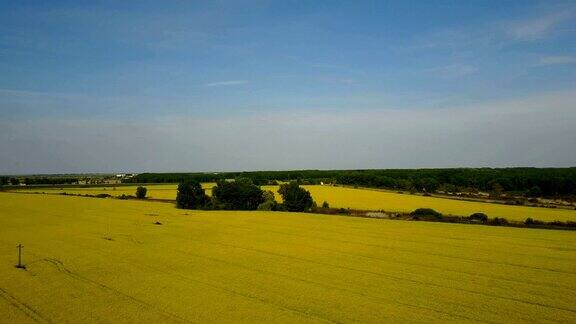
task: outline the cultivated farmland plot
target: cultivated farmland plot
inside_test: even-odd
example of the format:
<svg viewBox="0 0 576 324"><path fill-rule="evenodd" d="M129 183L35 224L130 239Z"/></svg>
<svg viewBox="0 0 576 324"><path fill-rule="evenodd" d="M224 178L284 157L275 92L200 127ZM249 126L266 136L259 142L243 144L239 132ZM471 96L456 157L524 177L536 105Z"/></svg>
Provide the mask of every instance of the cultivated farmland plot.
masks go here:
<svg viewBox="0 0 576 324"><path fill-rule="evenodd" d="M544 221L576 221L576 211L567 209L554 209L537 207L515 206L483 202L468 201L404 194L382 191L329 186L311 185L309 186L301 186L310 191L314 199L319 204L326 200L331 207L342 208L349 208L363 210L385 210L391 212L409 212L419 208L431 208L446 214L461 216L468 216L477 212L482 212L491 217L503 217L512 221L523 221L528 218ZM21 189L21 193L35 191L50 193L58 193L87 194L92 195L104 193L114 196L127 195L134 195L137 186L122 186L114 189L110 187L68 188L61 189L57 188ZM155 199L175 200L177 185L169 184L151 184L146 186L148 190L148 197ZM275 191L277 200L281 202L281 197L277 194L278 186L263 186L261 189ZM203 187L210 196L214 183L203 183Z"/></svg>
<svg viewBox="0 0 576 324"><path fill-rule="evenodd" d="M487 321L495 322L546 321L576 322L576 232L441 223L413 222L281 212L195 211L175 209L171 204L136 201L59 196L0 193L0 322L189 322L275 321L280 322L366 322L407 321L438 322ZM25 270L15 268L17 243L23 244Z"/></svg>

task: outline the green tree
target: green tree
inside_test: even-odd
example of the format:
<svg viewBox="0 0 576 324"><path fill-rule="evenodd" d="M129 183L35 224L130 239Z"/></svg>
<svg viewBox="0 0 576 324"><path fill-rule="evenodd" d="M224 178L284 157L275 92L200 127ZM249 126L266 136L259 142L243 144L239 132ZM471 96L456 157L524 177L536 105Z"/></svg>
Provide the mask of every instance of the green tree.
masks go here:
<svg viewBox="0 0 576 324"><path fill-rule="evenodd" d="M200 183L195 181L185 181L180 183L179 183L178 187L176 200L176 204L178 208L189 209L195 209L204 208L210 200L206 194Z"/></svg>
<svg viewBox="0 0 576 324"><path fill-rule="evenodd" d="M542 191L539 186L534 186L527 192L528 197L541 197L542 195Z"/></svg>
<svg viewBox="0 0 576 324"><path fill-rule="evenodd" d="M447 183L449 184L443 183L438 189L439 191L443 191L446 193L453 193L458 191L457 187L455 185L451 184Z"/></svg>
<svg viewBox="0 0 576 324"><path fill-rule="evenodd" d="M240 178L233 181L219 181L212 191L216 207L231 210L256 210L259 205L265 201L264 194L262 190L258 186L254 185L250 179Z"/></svg>
<svg viewBox="0 0 576 324"><path fill-rule="evenodd" d="M436 191L437 190L439 185L437 180L433 178L427 177L429 178L424 178L419 181L419 186L421 191L426 192L432 193Z"/></svg>
<svg viewBox="0 0 576 324"><path fill-rule="evenodd" d="M14 178L10 178L10 184L13 185L18 185L20 184L20 180L18 178L12 177Z"/></svg>
<svg viewBox="0 0 576 324"><path fill-rule="evenodd" d="M493 197L497 197L497 198L501 196L503 192L503 187L498 182L494 181L493 181L489 184L491 187L491 194Z"/></svg>
<svg viewBox="0 0 576 324"><path fill-rule="evenodd" d="M281 185L278 191L282 197L284 206L287 211L298 211L296 212L308 211L313 206L314 202L311 196L310 192L301 187L295 182L290 182L289 184L285 184Z"/></svg>
<svg viewBox="0 0 576 324"><path fill-rule="evenodd" d="M136 197L136 198L141 199L145 199L146 197L147 192L147 188L142 186L138 186L135 193Z"/></svg>

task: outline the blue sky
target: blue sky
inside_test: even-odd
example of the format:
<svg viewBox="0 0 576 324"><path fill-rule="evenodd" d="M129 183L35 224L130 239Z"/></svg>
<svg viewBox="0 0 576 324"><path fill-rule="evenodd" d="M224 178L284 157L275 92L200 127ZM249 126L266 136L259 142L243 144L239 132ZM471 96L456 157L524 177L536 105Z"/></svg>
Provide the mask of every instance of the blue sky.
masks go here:
<svg viewBox="0 0 576 324"><path fill-rule="evenodd" d="M0 150L16 152L16 156L0 158L0 173L131 171L191 171L260 169L538 165L554 166L576 165L576 154L558 152L576 138L567 131L575 126L576 50L576 3L572 1L140 1L1 1L0 6L0 90ZM506 142L499 152L489 147L473 156L464 149L470 145L439 140L429 161L414 158L427 146L417 146L439 132L447 139L462 133L445 133L439 128L458 129L470 115L475 116L494 129L483 136L501 132L501 138L485 138L489 142ZM534 134L516 121L528 112L532 121L550 120L551 129L542 129L535 146L509 156L519 139ZM391 129L401 122L407 126L386 134L365 129L377 121ZM497 108L513 115L507 125L493 111ZM282 148L282 162L268 151L274 147ZM541 102L541 106L523 110L521 103ZM183 146L201 153L202 157L180 151ZM347 144L346 132L362 138ZM403 145L381 138L404 138ZM425 123L443 115L437 126ZM152 152L155 144L163 153L162 158ZM249 140L271 143L254 147ZM298 140L290 132L305 134ZM342 143L330 141L343 135ZM351 153L340 157L340 150L347 150ZM229 125L217 133L217 125ZM282 129L285 120L295 121ZM106 145L115 138L121 143ZM549 142L555 142L552 155ZM217 137L226 131L229 137ZM128 126L136 129L126 134Z"/></svg>

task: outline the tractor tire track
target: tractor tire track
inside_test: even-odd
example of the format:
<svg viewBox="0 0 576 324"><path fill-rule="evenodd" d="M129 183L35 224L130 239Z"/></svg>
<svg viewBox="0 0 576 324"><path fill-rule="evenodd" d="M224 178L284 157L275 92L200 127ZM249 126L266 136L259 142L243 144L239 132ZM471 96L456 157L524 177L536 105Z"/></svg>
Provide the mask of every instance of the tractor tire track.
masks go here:
<svg viewBox="0 0 576 324"><path fill-rule="evenodd" d="M479 273L475 273L436 266L431 266L427 264L422 264L395 260L396 263L414 266L420 266L455 273L464 274L472 276L481 277L505 281L513 283L520 283L537 286L548 287L554 287L566 290L570 292L574 291L573 287L563 285L549 282L545 283L538 282L527 280L522 280L511 278L504 278L502 277ZM419 255L431 255L456 259L468 263L474 263L473 259L464 258L449 256L444 254L424 253L414 250L400 247L396 248L374 244L351 241L339 240L339 242L350 244L363 246L378 247L387 250L401 251L412 254ZM389 261L381 258L366 255L356 254L313 246L316 249L321 249L327 251L356 257L376 260ZM307 238L307 236L277 231L271 231L267 231L292 237ZM503 264L489 261L478 261L501 266ZM323 241L332 242L331 240L325 238L315 237L315 239ZM530 269L553 271L555 269L548 269L528 267ZM505 265L522 267L522 265L504 263ZM247 227L233 226L235 227L247 230L253 230ZM308 247L313 247L309 245L302 245Z"/></svg>
<svg viewBox="0 0 576 324"><path fill-rule="evenodd" d="M574 292L573 288L567 286L550 283L543 283L527 280L522 280L491 275L490 274L476 273L468 271L456 270L438 266L413 262L394 260L394 263L425 268L430 269L439 270L456 274L466 275L471 277L475 277L508 282L514 284L523 284L531 286L547 287L545 288L553 287L565 290L570 293ZM351 257L361 258L376 261L389 262L390 260L380 257L371 256L362 254L357 254L336 250L317 247L313 247L316 249L339 254ZM543 293L538 295L541 296L546 297ZM483 285L481 286L490 287L487 285Z"/></svg>
<svg viewBox="0 0 576 324"><path fill-rule="evenodd" d="M115 295L129 300L145 308L149 309L153 309L167 317L178 322L191 322L191 321L180 316L164 310L160 309L149 303L135 297L122 292L116 289L94 280L84 277L73 272L66 268L60 260L53 258L45 258L42 260L52 265L60 272L72 278L98 287L103 290L110 292Z"/></svg>
<svg viewBox="0 0 576 324"><path fill-rule="evenodd" d="M20 301L15 297L2 288L0 288L0 298L4 299L11 305L20 311L24 314L29 318L36 322L41 323L51 323L51 321L41 314L41 313L25 303Z"/></svg>
<svg viewBox="0 0 576 324"><path fill-rule="evenodd" d="M224 287L208 282L196 279L191 278L186 276L172 271L171 275L178 277L182 280L199 284L207 286L212 288L218 290L225 292L230 295L239 296L251 300L255 300L263 304L269 305L277 308L282 310L306 316L306 317L313 318L320 321L330 323L341 323L324 317L320 315L311 313L288 307L271 302L266 299L252 294L242 293L230 288ZM162 270L151 266L139 263L139 267L140 266L159 273L166 274L167 272L166 270Z"/></svg>
<svg viewBox="0 0 576 324"><path fill-rule="evenodd" d="M462 315L439 310L429 307L401 302L393 299L388 299L359 292L350 289L306 279L294 277L285 274L259 269L249 267L241 264L235 263L220 259L197 254L185 251L173 250L186 255L187 255L233 266L258 273L271 275L287 279L317 286L319 287L351 293L358 296L364 297L382 302L383 301L390 302L413 309L419 309L427 311L431 311L442 315L446 315L457 318L473 321L489 323L499 323L490 321L480 320ZM472 310L472 307L462 304L458 305ZM492 314L499 315L501 314L490 311Z"/></svg>
<svg viewBox="0 0 576 324"><path fill-rule="evenodd" d="M472 263L480 263L494 265L499 265L522 268L531 270L544 271L569 275L576 276L576 272L562 270L543 267L535 267L516 263L506 262L494 262L490 260L475 258L455 256L447 254L430 252L428 251L424 252L414 249L402 247L394 247L386 245L372 243L368 243L350 240L346 240L338 239L338 242L362 246L373 247L379 248L385 250L389 250L400 251L417 255L434 256ZM298 238L309 238L309 236L298 234L272 230L268 230L268 232L272 232L283 235ZM238 225L225 225L226 227L244 229L244 230L253 231L253 227ZM333 243L334 239L324 238L314 234L314 238L323 241ZM337 234L341 234L341 236L348 236L343 233L335 231L323 231L325 232ZM401 240L403 241L417 243L421 243L421 242L406 240ZM458 247L462 248L462 246L458 246Z"/></svg>
<svg viewBox="0 0 576 324"><path fill-rule="evenodd" d="M485 297L494 298L516 302L536 306L569 312L576 315L576 310L568 308L541 303L523 300L518 298L508 297L461 288L444 286L439 284L401 277L377 272L359 269L311 260L303 258L287 255L280 253L245 247L230 244L213 242L203 242L206 243L229 247L244 250L256 252L296 260L324 266L336 268L368 274L400 281L404 281L420 285L424 285L444 289L449 289L473 294Z"/></svg>

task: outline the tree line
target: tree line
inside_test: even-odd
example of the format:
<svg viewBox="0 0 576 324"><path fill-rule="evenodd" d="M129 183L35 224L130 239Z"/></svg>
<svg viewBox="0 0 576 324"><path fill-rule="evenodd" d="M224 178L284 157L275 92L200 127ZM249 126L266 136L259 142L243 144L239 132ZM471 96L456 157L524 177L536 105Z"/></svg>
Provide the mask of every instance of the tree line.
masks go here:
<svg viewBox="0 0 576 324"><path fill-rule="evenodd" d="M23 178L2 176L4 177L0 177L0 185L17 185L21 184L32 185L47 185L70 184L79 184L79 178L59 177L27 177Z"/></svg>
<svg viewBox="0 0 576 324"><path fill-rule="evenodd" d="M11 177L4 176L0 177L0 186L11 185L18 185L20 184L20 180L18 178L14 177Z"/></svg>
<svg viewBox="0 0 576 324"><path fill-rule="evenodd" d="M212 197L207 195L199 182L194 180L187 180L179 183L177 191L176 204L178 208L191 209L222 210L260 210L300 212L309 211L315 204L310 193L295 182L281 185L278 191L282 198L282 203L278 203L275 199L275 194L271 191L264 191L257 185L247 178L241 178L231 181L222 180L217 182L216 186L212 188Z"/></svg>
<svg viewBox="0 0 576 324"><path fill-rule="evenodd" d="M277 184L277 181L295 181L301 184L335 183L335 184L433 193L439 191L449 193L482 191L483 192L510 193L532 197L576 197L576 167L569 168L464 168L442 169L393 169L371 170L309 170L275 171L232 172L210 173L142 173L121 182L128 183L178 183L186 181L205 182L218 182L223 180L240 178L249 179L256 185ZM54 176L38 177L14 177L2 176L0 180L0 185L17 185L21 183L28 185L43 185L74 184L78 183L79 178Z"/></svg>
<svg viewBox="0 0 576 324"><path fill-rule="evenodd" d="M576 195L576 167L569 168L463 168L441 169L393 169L371 170L311 170L277 171L234 172L212 173L144 173L123 181L135 183L176 183L184 181L209 182L217 182L222 180L238 178L247 178L257 185L274 184L278 181L296 181L301 184L335 183L345 185L424 192L471 192L475 191L494 192L509 192L534 197L567 197Z"/></svg>

